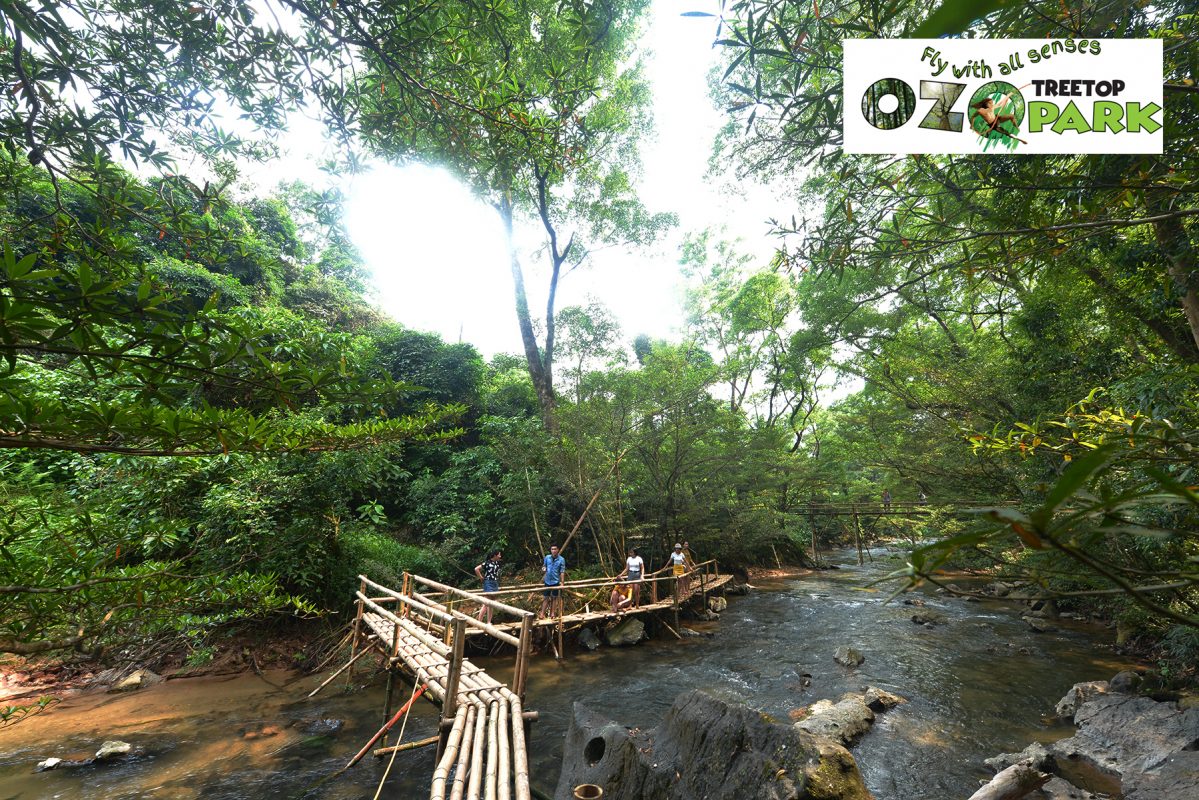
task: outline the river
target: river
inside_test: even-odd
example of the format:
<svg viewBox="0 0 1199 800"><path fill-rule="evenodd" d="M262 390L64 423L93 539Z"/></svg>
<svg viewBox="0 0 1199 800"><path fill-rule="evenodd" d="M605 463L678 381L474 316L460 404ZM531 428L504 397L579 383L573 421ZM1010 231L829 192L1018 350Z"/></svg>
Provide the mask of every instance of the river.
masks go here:
<svg viewBox="0 0 1199 800"><path fill-rule="evenodd" d="M910 701L882 715L854 752L868 786L878 800L950 800L968 797L987 774L982 759L1070 733L1046 720L1055 702L1077 681L1107 678L1130 664L1101 645L1113 636L1097 627L1062 621L1055 632L1035 634L1020 620L1017 610L998 601L970 602L925 592L926 608L944 614L948 623L928 628L911 623L912 608L862 586L896 566L876 550L877 560L862 567L842 553L841 568L762 584L747 597L732 597L719 622L694 627L714 633L711 638L648 641L636 647L571 654L566 661L537 657L530 672L527 707L540 711L531 745L533 784L552 794L572 702L579 701L630 726L654 726L679 692L699 687L785 720L793 709L872 684L903 696ZM0 731L0 798L158 798L247 800L265 797L373 799L387 762L370 757L342 776L328 780L381 724L384 682L377 678L362 691L340 692L341 679L314 700L303 699L320 678L274 672L176 680L126 695L79 694L30 719ZM434 753L427 748L397 756L381 799L425 798ZM133 743L136 755L128 761L34 774L34 764L47 757L84 758L107 738ZM420 701L407 722L406 741L434 734L436 709ZM852 672L833 662L833 652L844 644L863 651L866 662ZM335 734L319 730L322 717L345 721Z"/></svg>

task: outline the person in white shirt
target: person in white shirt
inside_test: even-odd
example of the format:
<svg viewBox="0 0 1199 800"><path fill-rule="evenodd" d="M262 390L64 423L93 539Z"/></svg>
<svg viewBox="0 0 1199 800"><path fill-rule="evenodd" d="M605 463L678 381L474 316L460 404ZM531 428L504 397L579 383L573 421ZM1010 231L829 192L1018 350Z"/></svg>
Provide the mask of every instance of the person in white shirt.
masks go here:
<svg viewBox="0 0 1199 800"><path fill-rule="evenodd" d="M636 548L629 547L625 569L617 576L617 580L624 579L631 592L631 603L634 608L640 607L641 588L645 573L645 565ZM626 601L621 607L628 605Z"/></svg>
<svg viewBox="0 0 1199 800"><path fill-rule="evenodd" d="M680 600L686 600L690 595L689 578L687 574L687 557L681 543L676 543L673 551L670 555L666 567L670 569L675 578Z"/></svg>

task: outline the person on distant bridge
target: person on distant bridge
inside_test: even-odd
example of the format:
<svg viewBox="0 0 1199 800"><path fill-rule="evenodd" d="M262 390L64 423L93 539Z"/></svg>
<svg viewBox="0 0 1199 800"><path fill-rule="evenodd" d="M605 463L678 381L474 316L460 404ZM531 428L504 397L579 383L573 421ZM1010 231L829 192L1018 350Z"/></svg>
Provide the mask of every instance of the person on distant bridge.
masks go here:
<svg viewBox="0 0 1199 800"><path fill-rule="evenodd" d="M669 556L667 565L671 570L675 578L680 600L685 600L690 594L689 579L687 575L687 557L681 543L676 543L673 551Z"/></svg>
<svg viewBox="0 0 1199 800"><path fill-rule="evenodd" d="M889 512L891 504L892 497L888 489L884 488L882 495L882 502L884 507L884 511Z"/></svg>
<svg viewBox="0 0 1199 800"><path fill-rule="evenodd" d="M488 595L499 591L499 579L502 556L501 551L497 549L490 552L482 563L476 566L475 573L482 582L482 592ZM477 616L481 622L486 611L486 622L490 623L492 618L492 608L481 603Z"/></svg>
<svg viewBox="0 0 1199 800"><path fill-rule="evenodd" d="M566 563L564 559L559 553L559 547L555 545L550 547L550 553L543 558L543 582L546 588L543 592L543 598L538 617L543 618L549 615L554 615L555 608L560 616L562 609L561 584L566 581Z"/></svg>
<svg viewBox="0 0 1199 800"><path fill-rule="evenodd" d="M625 569L616 576L617 581L624 578L631 597L631 605L635 608L640 606L641 590L644 577L645 565L636 548L630 547L628 551L628 556Z"/></svg>

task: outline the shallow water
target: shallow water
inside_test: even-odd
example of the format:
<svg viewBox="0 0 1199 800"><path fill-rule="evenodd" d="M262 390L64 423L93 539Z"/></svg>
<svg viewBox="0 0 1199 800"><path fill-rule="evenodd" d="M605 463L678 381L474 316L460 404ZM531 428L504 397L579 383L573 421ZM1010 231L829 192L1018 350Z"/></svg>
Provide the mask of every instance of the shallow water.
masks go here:
<svg viewBox="0 0 1199 800"><path fill-rule="evenodd" d="M578 701L631 727L656 725L679 691L701 688L785 720L790 710L872 684L905 696L910 702L882 715L854 752L869 787L879 800L945 800L968 797L987 773L982 759L1070 732L1043 721L1057 700L1077 681L1107 678L1128 665L1097 644L1111 639L1108 632L1062 622L1058 633L1032 634L1012 607L924 595L928 609L943 613L950 622L930 629L911 623L912 607L885 601L886 591L862 591L863 584L890 569L893 562L879 562L770 583L747 597L734 597L719 622L695 627L715 633L712 638L680 640L662 638L631 648L572 654L563 662L538 656L531 669L526 707L540 711L530 748L534 784L552 794L572 702ZM373 798L387 763L369 756L346 775L321 783L348 760L381 724L385 681L375 679L365 690L344 693L341 679L311 702L303 698L321 679L277 673L177 680L127 695L78 695L34 718L0 731L0 798L210 798L236 800L265 797ZM381 797L391 800L426 797L433 748L398 755ZM133 743L138 757L126 762L33 774L35 762L50 756L82 758L113 737ZM436 709L422 701L413 706L404 741L431 736L436 728ZM855 646L867 656L864 665L851 672L833 662L832 653L841 645ZM344 727L333 735L313 735L304 728L321 716L344 720ZM510 658L494 662L501 677L510 667ZM810 688L799 685L803 672L812 675ZM279 732L255 737L267 725Z"/></svg>

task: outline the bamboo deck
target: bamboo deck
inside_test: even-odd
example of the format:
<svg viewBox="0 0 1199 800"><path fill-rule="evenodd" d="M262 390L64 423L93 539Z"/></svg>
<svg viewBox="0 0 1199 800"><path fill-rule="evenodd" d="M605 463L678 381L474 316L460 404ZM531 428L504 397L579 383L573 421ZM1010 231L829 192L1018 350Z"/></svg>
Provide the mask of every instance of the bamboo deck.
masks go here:
<svg viewBox="0 0 1199 800"><path fill-rule="evenodd" d="M558 616L552 616L533 620L530 625L535 628L553 628L560 624L567 629L573 629L591 622L611 620L652 612L673 610L674 604L673 597L656 602L645 603L635 608L630 607L620 612L608 608L605 599L598 599L596 604L602 604L606 607L592 611L588 606L584 610ZM702 587L694 580L690 597L694 597L704 592L710 592L725 586L732 578L731 574L714 575ZM521 623L499 623L494 625L497 629L507 631L518 630ZM482 633L472 628L465 633L468 637Z"/></svg>
<svg viewBox="0 0 1199 800"><path fill-rule="evenodd" d="M677 611L692 598L722 588L733 576L718 573L714 560L697 565L689 573L692 588L687 597L676 596L674 578L646 576L650 602L618 613L606 607L592 611L590 605L613 586L611 577L563 583L563 606L569 592L575 605L571 613L536 620L532 612L501 601L499 595L537 602L544 587L533 585L515 587L490 595L458 589L406 572L400 592L360 576L350 662L315 689L313 695L369 650L383 654L391 667L384 720L391 714L395 671L401 669L413 675L428 697L442 709L439 736L375 751L376 755L437 743L438 753L430 787L430 800L532 800L526 737L526 722L536 714L522 710L534 627L549 628L557 635L556 655L563 656L562 633L588 623L666 610ZM507 686L463 656L467 636L483 634L512 647L515 652L511 684ZM348 766L355 764L408 708L407 704L373 737ZM482 604L502 619L486 624L471 615ZM658 583L670 580L671 597L655 602Z"/></svg>

